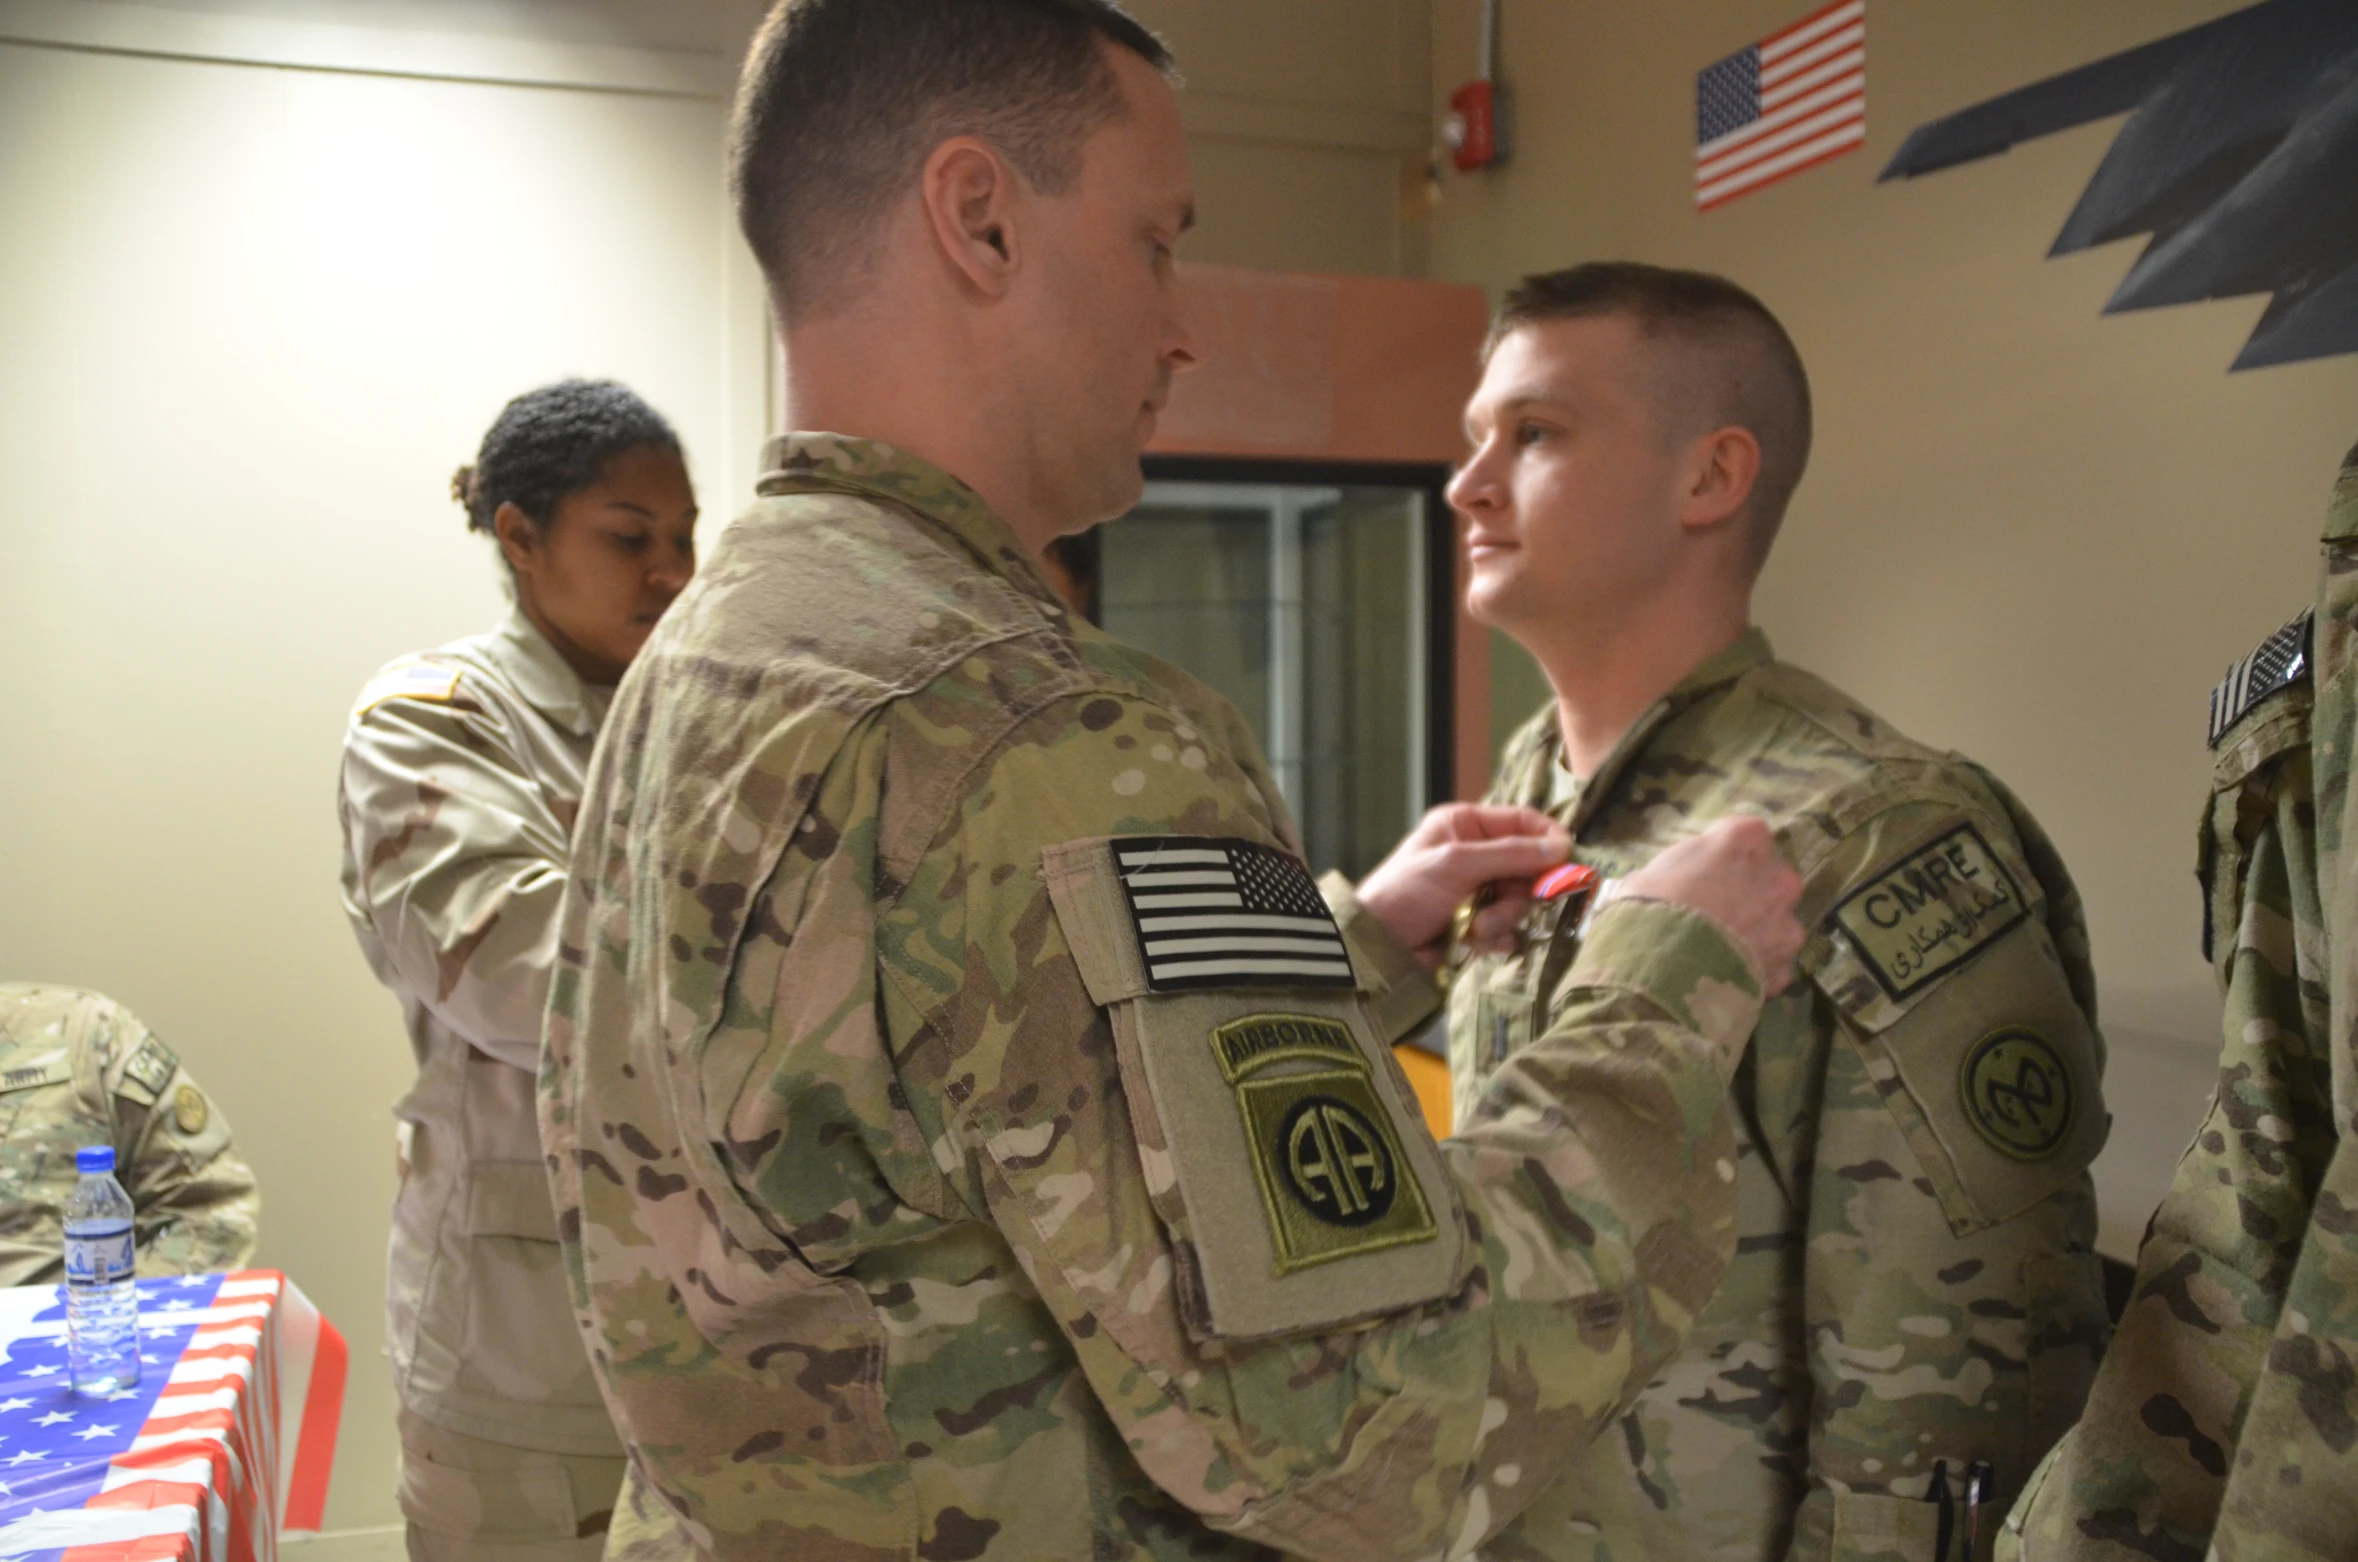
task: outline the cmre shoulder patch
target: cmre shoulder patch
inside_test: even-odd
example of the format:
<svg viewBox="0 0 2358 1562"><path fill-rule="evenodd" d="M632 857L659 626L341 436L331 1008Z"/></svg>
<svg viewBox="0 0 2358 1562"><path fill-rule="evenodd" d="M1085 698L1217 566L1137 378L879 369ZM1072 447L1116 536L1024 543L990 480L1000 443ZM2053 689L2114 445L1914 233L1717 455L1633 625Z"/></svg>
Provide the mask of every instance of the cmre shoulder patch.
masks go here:
<svg viewBox="0 0 2358 1562"><path fill-rule="evenodd" d="M2073 1124L2076 1106L2070 1072L2055 1047L2033 1029L2012 1025L1993 1032L1968 1050L1961 1066L1959 1083L1966 1117L1986 1143L2008 1157L2026 1161L2045 1159L2064 1143Z"/></svg>
<svg viewBox="0 0 2358 1562"><path fill-rule="evenodd" d="M1114 842L1116 866L1151 991L1161 992L1237 987L1357 988L1347 946L1305 865L1285 851L1240 839L1197 837L1121 837Z"/></svg>
<svg viewBox="0 0 2358 1562"><path fill-rule="evenodd" d="M117 1093L142 1105L153 1106L179 1067L176 1055L156 1037L150 1035L126 1065Z"/></svg>
<svg viewBox="0 0 2358 1562"><path fill-rule="evenodd" d="M2028 916L2021 890L1973 823L1960 823L1892 861L1834 907L1832 918L1893 1000L1909 996L1982 951Z"/></svg>
<svg viewBox="0 0 2358 1562"><path fill-rule="evenodd" d="M2313 611L2304 611L2261 643L2254 651L2233 666L2210 697L2207 744L2215 750L2232 727L2268 698L2310 676L2310 652Z"/></svg>

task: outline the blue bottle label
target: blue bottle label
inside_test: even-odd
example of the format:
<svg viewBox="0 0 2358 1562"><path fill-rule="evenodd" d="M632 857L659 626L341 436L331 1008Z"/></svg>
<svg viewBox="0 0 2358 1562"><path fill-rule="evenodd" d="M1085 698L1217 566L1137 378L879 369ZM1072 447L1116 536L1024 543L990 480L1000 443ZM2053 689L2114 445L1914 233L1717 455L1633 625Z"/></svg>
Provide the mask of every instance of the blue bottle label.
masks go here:
<svg viewBox="0 0 2358 1562"><path fill-rule="evenodd" d="M134 1264L134 1238L132 1226L127 1222L119 1226L68 1233L64 1242L66 1275L69 1284L107 1284L132 1278Z"/></svg>

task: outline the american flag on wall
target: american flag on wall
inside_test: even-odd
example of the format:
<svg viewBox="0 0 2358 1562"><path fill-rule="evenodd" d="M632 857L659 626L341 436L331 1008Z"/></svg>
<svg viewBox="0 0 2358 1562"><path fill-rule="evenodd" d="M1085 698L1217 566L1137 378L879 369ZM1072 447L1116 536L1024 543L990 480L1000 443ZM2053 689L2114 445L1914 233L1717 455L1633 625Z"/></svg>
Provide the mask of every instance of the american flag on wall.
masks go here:
<svg viewBox="0 0 2358 1562"><path fill-rule="evenodd" d="M105 1398L78 1394L69 1389L61 1287L0 1288L0 1558L8 1562L274 1562L279 1531L319 1529L340 1415L346 1367L345 1342L299 1291L276 1272L249 1272L138 1280L142 1376L137 1387Z"/></svg>
<svg viewBox="0 0 2358 1562"><path fill-rule="evenodd" d="M1697 78L1696 206L1704 212L1862 146L1865 138L1865 0L1839 0L1793 25L1704 69Z"/></svg>

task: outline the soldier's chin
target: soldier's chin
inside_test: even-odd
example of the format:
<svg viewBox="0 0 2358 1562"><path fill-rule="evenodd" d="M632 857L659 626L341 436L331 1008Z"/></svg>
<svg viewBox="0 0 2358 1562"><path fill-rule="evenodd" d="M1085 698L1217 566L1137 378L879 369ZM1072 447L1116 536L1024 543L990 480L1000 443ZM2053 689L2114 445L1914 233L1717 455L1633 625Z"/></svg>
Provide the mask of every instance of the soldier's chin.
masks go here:
<svg viewBox="0 0 2358 1562"><path fill-rule="evenodd" d="M1490 627L1508 630L1514 618L1514 583L1510 573L1493 565L1487 566L1478 562L1470 567L1464 595L1465 609L1472 618Z"/></svg>

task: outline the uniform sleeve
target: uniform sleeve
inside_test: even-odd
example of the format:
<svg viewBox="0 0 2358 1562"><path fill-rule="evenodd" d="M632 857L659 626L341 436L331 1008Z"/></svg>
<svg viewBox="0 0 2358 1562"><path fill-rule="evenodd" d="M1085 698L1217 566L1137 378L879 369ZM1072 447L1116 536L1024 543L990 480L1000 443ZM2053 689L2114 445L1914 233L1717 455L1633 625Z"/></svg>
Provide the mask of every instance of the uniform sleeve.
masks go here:
<svg viewBox="0 0 2358 1562"><path fill-rule="evenodd" d="M342 772L346 904L381 979L425 1004L444 1024L489 1056L535 1073L566 872L567 829L521 764L498 718L471 695L462 677L447 701L393 697L357 714L346 741Z"/></svg>
<svg viewBox="0 0 2358 1562"><path fill-rule="evenodd" d="M92 1041L102 1060L100 1074L108 1093L120 1179L134 1204L139 1275L179 1275L238 1269L250 1262L257 1242L259 1195L253 1173L235 1149L228 1120L171 1051L138 1020L111 1005L94 1024Z"/></svg>
<svg viewBox="0 0 2358 1562"><path fill-rule="evenodd" d="M1806 1203L1802 1283L1811 1411L1805 1491L1787 1556L1797 1562L1883 1555L1933 1562L1941 1546L1942 1484L1951 1500L1951 1555L1962 1555L1968 1470L1989 1465L1997 1501L1978 1515L1984 1556L2004 1507L2076 1412L2106 1339L2089 1164L2104 1140L2099 1044L2062 952L2079 941L2076 899L2056 868L2037 872L2006 820L1929 801L1888 809L1848 831L1812 878L1812 902L1836 899L1805 957L1817 977L1806 1000L1825 1065L1814 1152L1799 1170L1798 1194Z"/></svg>
<svg viewBox="0 0 2358 1562"><path fill-rule="evenodd" d="M2312 862L2286 842L2308 842L2310 783L2306 751L2294 750L2255 787L2222 789L2206 826L2215 949L2224 988L2219 1079L2208 1111L2146 1233L2130 1303L2078 1424L2061 1443L2009 1520L2000 1555L2134 1560L2206 1551L2254 1386L2267 1363L2319 1185L2334 1147L2323 951L2300 933L2323 926Z"/></svg>
<svg viewBox="0 0 2358 1562"><path fill-rule="evenodd" d="M1215 1527L1305 1558L1418 1557L1469 1548L1518 1511L1627 1404L1676 1346L1732 1255L1734 1167L1724 1088L1759 1009L1759 978L1721 929L1680 907L1631 901L1601 915L1555 1006L1552 1028L1494 1080L1464 1133L1438 1145L1365 1068L1288 1078L1190 1084L1168 1066L1208 1046L1313 1043L1333 1008L1317 993L1271 989L1105 997L1101 940L1131 935L1038 888L1064 842L1155 834L1281 842L1290 832L1246 802L1258 792L1154 706L1106 700L1032 720L975 776L958 819L912 872L878 940L889 1030L942 1048L936 1085L907 1079L921 1119L938 1112L944 1141L975 1166L987 1211L1058 1318L1096 1398L1162 1491ZM1186 1152L1239 1114L1268 1133L1251 1165L1209 1166ZM1305 1224L1287 1176L1337 1194L1325 1228ZM1222 1267L1231 1248L1265 1251L1276 1227L1279 1274ZM1243 1196L1209 1202L1198 1193L1233 1172ZM1426 1223L1402 1215L1412 1175Z"/></svg>

